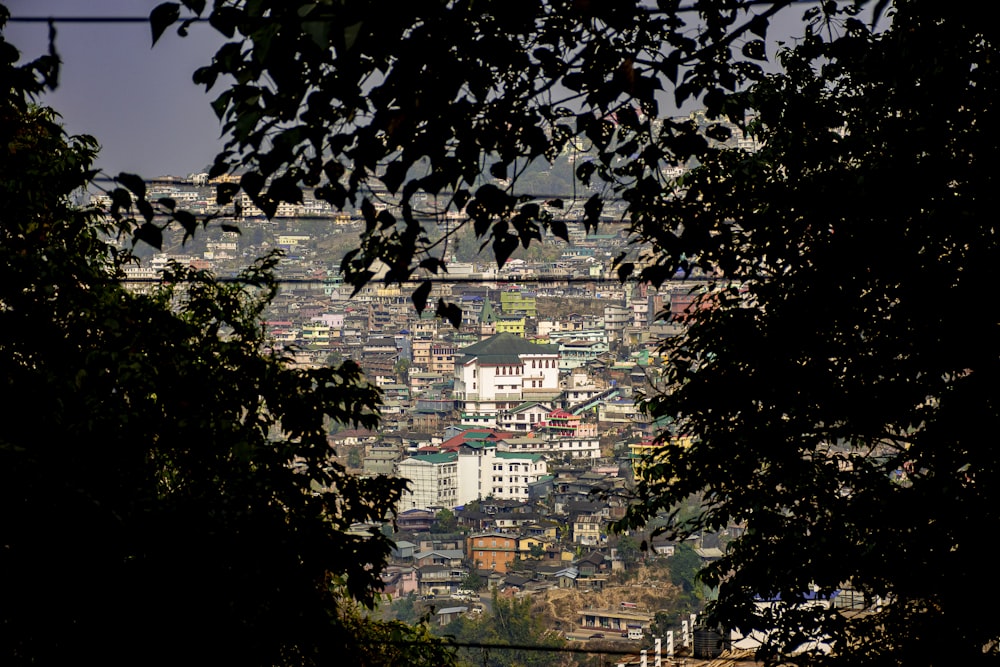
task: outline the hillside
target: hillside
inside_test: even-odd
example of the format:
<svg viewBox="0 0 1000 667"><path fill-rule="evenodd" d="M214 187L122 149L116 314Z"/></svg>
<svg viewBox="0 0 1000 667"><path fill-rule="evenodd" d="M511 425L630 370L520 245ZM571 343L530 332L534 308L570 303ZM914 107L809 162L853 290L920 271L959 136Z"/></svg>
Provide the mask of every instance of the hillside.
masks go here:
<svg viewBox="0 0 1000 667"><path fill-rule="evenodd" d="M554 589L542 592L536 597L533 611L544 618L547 626L552 629L567 632L579 629L579 611L587 608L604 609L618 608L622 602L636 603L638 610L654 614L662 610L672 610L679 596L679 589L668 580L650 577L662 573L642 567L639 571L639 577L623 585L607 585L603 591L595 591L575 589Z"/></svg>

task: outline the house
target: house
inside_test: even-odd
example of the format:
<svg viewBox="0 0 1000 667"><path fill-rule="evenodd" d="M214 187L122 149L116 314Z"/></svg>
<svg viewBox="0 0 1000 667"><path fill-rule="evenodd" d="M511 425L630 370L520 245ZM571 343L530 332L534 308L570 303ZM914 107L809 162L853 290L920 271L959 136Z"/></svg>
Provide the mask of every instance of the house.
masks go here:
<svg viewBox="0 0 1000 667"><path fill-rule="evenodd" d="M460 587L462 582L469 572L464 568L451 567L444 565L428 565L417 569L419 592L423 595L449 595L457 591Z"/></svg>
<svg viewBox="0 0 1000 667"><path fill-rule="evenodd" d="M409 509L399 513L396 518L396 525L400 531L425 532L429 531L435 520L435 516L434 512L424 509Z"/></svg>
<svg viewBox="0 0 1000 667"><path fill-rule="evenodd" d="M571 567L565 567L552 574L559 588L574 588L576 585L576 580L579 575L579 570L575 567L569 566Z"/></svg>
<svg viewBox="0 0 1000 667"><path fill-rule="evenodd" d="M487 568L501 573L508 572L517 557L518 549L516 536L497 532L474 534L468 537L466 552L470 561L478 568Z"/></svg>
<svg viewBox="0 0 1000 667"><path fill-rule="evenodd" d="M592 551L576 561L575 564L581 576L590 577L595 576L608 570L607 557L599 551Z"/></svg>
<svg viewBox="0 0 1000 667"><path fill-rule="evenodd" d="M523 536L518 539L518 546L519 558L522 560L540 560L543 556L548 545L545 541L537 537L531 536Z"/></svg>
<svg viewBox="0 0 1000 667"><path fill-rule="evenodd" d="M621 637L621 633L627 633L630 627L637 626L644 631L648 630L654 618L653 614L624 606L617 609L586 609L578 612L580 619L580 627L589 630L606 630Z"/></svg>
<svg viewBox="0 0 1000 667"><path fill-rule="evenodd" d="M510 410L500 411L497 416L498 427L507 431L518 433L526 433L530 431L538 424L545 423L551 411L551 406L535 401L523 403Z"/></svg>
<svg viewBox="0 0 1000 667"><path fill-rule="evenodd" d="M412 559L415 553L415 544L406 540L400 540L395 543L392 549L391 555L394 560L408 560Z"/></svg>
<svg viewBox="0 0 1000 667"><path fill-rule="evenodd" d="M396 598L403 597L418 590L417 570L412 567L388 566L381 575L383 588L382 590L383 594Z"/></svg>
<svg viewBox="0 0 1000 667"><path fill-rule="evenodd" d="M417 567L424 567L430 565L439 565L451 567L461 567L465 555L461 549L448 550L442 549L440 550L422 551L414 554L413 559Z"/></svg>
<svg viewBox="0 0 1000 667"><path fill-rule="evenodd" d="M572 542L587 546L596 546L604 544L607 538L603 533L603 520L600 516L590 515L577 515L573 520L571 525L572 529Z"/></svg>

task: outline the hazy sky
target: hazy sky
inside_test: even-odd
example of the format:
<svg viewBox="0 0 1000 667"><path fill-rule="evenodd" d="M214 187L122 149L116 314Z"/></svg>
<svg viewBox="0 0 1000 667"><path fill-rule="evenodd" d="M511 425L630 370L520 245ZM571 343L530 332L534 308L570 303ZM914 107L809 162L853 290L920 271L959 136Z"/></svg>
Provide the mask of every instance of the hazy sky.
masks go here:
<svg viewBox="0 0 1000 667"><path fill-rule="evenodd" d="M175 29L168 30L153 49L148 23L57 23L56 45L63 62L59 88L41 100L62 114L69 133L92 134L103 147L97 164L110 176L126 170L149 178L166 175L186 175L206 168L221 148L220 125L209 105L221 88L208 93L191 82L191 75L196 68L207 64L224 38L206 24L194 24L187 38L178 37ZM7 5L12 17L67 17L90 16L144 17L163 0L0 0ZM48 26L43 23L10 22L5 31L7 39L21 50L23 59L32 59L48 51ZM771 54L775 35L798 33L802 8L779 15L771 29Z"/></svg>
<svg viewBox="0 0 1000 667"><path fill-rule="evenodd" d="M41 100L61 114L69 133L94 135L103 147L97 164L111 176L125 170L148 178L165 175L185 175L205 168L221 146L220 125L209 105L217 92L207 94L190 80L195 68L207 64L224 38L206 24L195 24L187 38L179 38L173 30L167 32L153 49L148 24L101 24L57 23L56 47L63 61L59 88ZM12 16L146 16L162 0L3 0ZM22 59L32 59L48 51L48 25L10 22L4 36L22 52Z"/></svg>

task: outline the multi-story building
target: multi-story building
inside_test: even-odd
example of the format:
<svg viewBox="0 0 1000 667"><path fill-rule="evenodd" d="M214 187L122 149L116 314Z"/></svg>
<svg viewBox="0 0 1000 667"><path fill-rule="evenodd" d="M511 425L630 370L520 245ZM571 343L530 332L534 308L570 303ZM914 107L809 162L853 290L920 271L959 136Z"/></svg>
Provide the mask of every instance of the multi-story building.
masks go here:
<svg viewBox="0 0 1000 667"><path fill-rule="evenodd" d="M606 536L602 533L603 522L601 517L592 515L580 515L575 517L572 523L572 538L575 543L587 546L597 546L606 543Z"/></svg>
<svg viewBox="0 0 1000 667"><path fill-rule="evenodd" d="M537 316L536 297L535 293L519 289L506 289L500 293L500 304L502 312L506 315L518 314L533 318Z"/></svg>
<svg viewBox="0 0 1000 667"><path fill-rule="evenodd" d="M609 349L608 342L588 340L574 340L559 341L560 359L560 368L564 370L570 370L582 367L608 353Z"/></svg>
<svg viewBox="0 0 1000 667"><path fill-rule="evenodd" d="M454 370L456 352L455 347L446 343L436 342L430 347L429 362L429 371L435 373L446 373Z"/></svg>
<svg viewBox="0 0 1000 667"><path fill-rule="evenodd" d="M457 351L455 355L454 369L455 377L453 396L463 416L486 418L486 424L495 425L498 412L513 409L527 401L550 401L559 394L559 355L557 346L534 344L508 333L501 333Z"/></svg>
<svg viewBox="0 0 1000 667"><path fill-rule="evenodd" d="M404 492L400 501L399 511L411 509L453 508L458 504L458 455L454 452L414 456L403 460L397 466L397 475L409 481L409 488Z"/></svg>
<svg viewBox="0 0 1000 667"><path fill-rule="evenodd" d="M547 464L541 455L516 452L496 451L492 463L492 470L486 470L483 475L485 483L486 474L490 475L488 482L490 491L489 495L496 499L503 500L527 500L529 496L528 489L529 485L536 482L547 474Z"/></svg>
<svg viewBox="0 0 1000 667"><path fill-rule="evenodd" d="M530 487L548 474L547 462L540 455L527 452L501 451L495 441L469 441L462 445L458 453L458 470L459 504L465 504L474 500L490 497L499 500L528 500Z"/></svg>
<svg viewBox="0 0 1000 667"><path fill-rule="evenodd" d="M509 333L519 337L524 337L527 323L526 317L522 315L500 315L495 319L494 328L497 333Z"/></svg>
<svg viewBox="0 0 1000 667"><path fill-rule="evenodd" d="M510 410L506 410L498 412L497 421L498 427L506 431L527 433L533 429L535 425L546 421L551 409L547 404L536 402L526 402Z"/></svg>
<svg viewBox="0 0 1000 667"><path fill-rule="evenodd" d="M600 457L600 439L596 434L588 435L579 434L572 436L560 436L547 433L543 431L529 435L506 438L498 444L498 449L508 452L526 454L537 454L561 460L568 457L574 459L596 459Z"/></svg>
<svg viewBox="0 0 1000 667"><path fill-rule="evenodd" d="M301 333L301 338L304 345L317 347L328 347L330 343L331 333L330 327L321 322L310 322L302 326Z"/></svg>
<svg viewBox="0 0 1000 667"><path fill-rule="evenodd" d="M507 572L516 559L518 552L517 535L490 532L471 535L467 540L467 546L466 553L475 567L481 569L489 569L502 573Z"/></svg>
<svg viewBox="0 0 1000 667"><path fill-rule="evenodd" d="M412 341L412 367L421 371L430 372L431 364L431 350L435 343L432 339L426 338L414 338Z"/></svg>

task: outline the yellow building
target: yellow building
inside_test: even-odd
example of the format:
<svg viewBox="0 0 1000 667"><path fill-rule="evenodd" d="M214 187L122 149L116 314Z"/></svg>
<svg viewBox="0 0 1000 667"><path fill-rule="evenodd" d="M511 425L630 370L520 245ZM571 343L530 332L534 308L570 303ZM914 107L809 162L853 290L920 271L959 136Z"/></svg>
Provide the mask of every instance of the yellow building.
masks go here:
<svg viewBox="0 0 1000 667"><path fill-rule="evenodd" d="M527 317L537 317L536 297L534 293L530 292L525 292L519 289L501 291L500 298L500 303L501 311L506 315L523 315Z"/></svg>
<svg viewBox="0 0 1000 667"><path fill-rule="evenodd" d="M643 477L643 470L654 464L657 458L662 458L666 452L673 448L687 448L691 446L692 440L690 436L674 436L666 443L654 443L653 438L644 438L638 443L629 444L629 458L632 466L633 474L637 479Z"/></svg>
<svg viewBox="0 0 1000 667"><path fill-rule="evenodd" d="M523 338L525 333L526 319L524 316L513 316L501 315L496 320L494 324L496 333L509 333Z"/></svg>

